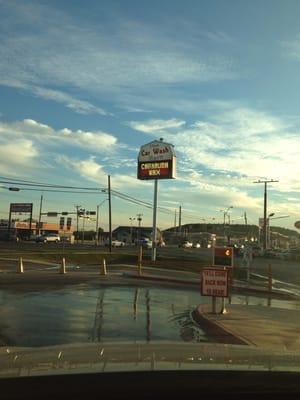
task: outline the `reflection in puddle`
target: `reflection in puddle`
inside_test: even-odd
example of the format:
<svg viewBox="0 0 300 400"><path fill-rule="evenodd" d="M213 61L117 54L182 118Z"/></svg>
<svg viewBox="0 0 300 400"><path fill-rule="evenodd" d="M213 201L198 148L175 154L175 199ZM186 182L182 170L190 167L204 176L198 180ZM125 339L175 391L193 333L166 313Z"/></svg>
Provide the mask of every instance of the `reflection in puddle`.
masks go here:
<svg viewBox="0 0 300 400"><path fill-rule="evenodd" d="M198 290L192 290L150 287L113 287L93 288L78 286L73 286L61 290L36 292L14 293L4 290L0 290L0 345L9 343L13 345L24 346L41 346L72 343L127 341L134 343L143 343L159 341L174 341L197 342L208 340L203 331L193 323L190 313L198 304L211 303L210 297L201 297ZM256 305L295 309L300 310L300 304L296 301L271 300L250 296L232 295L232 304Z"/></svg>

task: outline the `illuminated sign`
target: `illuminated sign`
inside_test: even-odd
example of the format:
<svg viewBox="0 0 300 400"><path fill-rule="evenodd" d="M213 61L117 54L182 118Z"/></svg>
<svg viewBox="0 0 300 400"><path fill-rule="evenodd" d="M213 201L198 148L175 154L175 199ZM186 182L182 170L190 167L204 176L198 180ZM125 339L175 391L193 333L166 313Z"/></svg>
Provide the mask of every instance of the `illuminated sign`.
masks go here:
<svg viewBox="0 0 300 400"><path fill-rule="evenodd" d="M233 248L231 247L214 247L213 250L213 265L216 266L233 267Z"/></svg>
<svg viewBox="0 0 300 400"><path fill-rule="evenodd" d="M224 297L228 297L228 269L206 268L202 270L201 288L201 292L202 296Z"/></svg>
<svg viewBox="0 0 300 400"><path fill-rule="evenodd" d="M162 141L153 141L141 147L138 158L138 166L137 177L142 180L149 179L170 179L175 178L176 164L176 157L173 145L166 143Z"/></svg>
<svg viewBox="0 0 300 400"><path fill-rule="evenodd" d="M151 179L155 178L162 179L169 179L173 178L173 164L172 160L165 160L167 161L151 162L139 162L138 165L138 178L141 179Z"/></svg>
<svg viewBox="0 0 300 400"><path fill-rule="evenodd" d="M10 206L10 212L17 212L15 213L21 212L32 213L33 203L11 203Z"/></svg>

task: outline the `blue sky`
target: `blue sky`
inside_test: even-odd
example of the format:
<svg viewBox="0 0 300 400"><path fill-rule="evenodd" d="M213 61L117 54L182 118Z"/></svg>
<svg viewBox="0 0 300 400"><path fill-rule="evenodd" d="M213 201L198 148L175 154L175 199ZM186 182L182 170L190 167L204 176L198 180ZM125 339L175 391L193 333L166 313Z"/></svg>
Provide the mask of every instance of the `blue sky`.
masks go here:
<svg viewBox="0 0 300 400"><path fill-rule="evenodd" d="M232 219L242 223L241 215L247 211L249 222L256 223L263 209L263 186L253 184L253 180L267 178L280 180L269 189L269 210L278 216L289 215L288 219L279 219L275 224L291 227L300 216L300 162L300 117L299 113L300 95L300 28L298 20L300 9L299 1L158 1L0 1L0 171L3 176L67 185L92 186L106 186L107 174L112 176L112 188L144 200L152 201L154 183L137 181L136 176L136 158L140 145L161 137L176 146L178 179L160 182L159 204L169 209L171 213L159 213L159 226L166 228L173 224L175 207L183 206L183 222L222 221L222 209L232 205ZM93 195L56 194L44 192L46 210L73 210L76 203L93 210L106 197ZM151 225L151 210L113 198L114 225L129 224L129 218L142 212L145 225ZM6 217L9 201L32 201L37 214L40 192L21 191L17 193L1 190L0 217ZM104 202L101 216L106 228L107 208Z"/></svg>

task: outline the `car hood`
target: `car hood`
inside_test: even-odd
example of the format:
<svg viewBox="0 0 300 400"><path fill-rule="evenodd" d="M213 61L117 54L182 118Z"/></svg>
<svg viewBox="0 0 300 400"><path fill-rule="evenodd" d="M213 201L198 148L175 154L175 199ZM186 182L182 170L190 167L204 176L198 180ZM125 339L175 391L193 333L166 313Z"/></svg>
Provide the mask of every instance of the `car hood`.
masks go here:
<svg viewBox="0 0 300 400"><path fill-rule="evenodd" d="M300 371L300 352L295 352L264 350L255 347L240 345L229 345L206 343L159 342L154 344L148 343L117 343L110 343L63 345L36 348L2 347L0 351L0 377L32 376L39 375L99 372L154 370L247 370L272 371Z"/></svg>

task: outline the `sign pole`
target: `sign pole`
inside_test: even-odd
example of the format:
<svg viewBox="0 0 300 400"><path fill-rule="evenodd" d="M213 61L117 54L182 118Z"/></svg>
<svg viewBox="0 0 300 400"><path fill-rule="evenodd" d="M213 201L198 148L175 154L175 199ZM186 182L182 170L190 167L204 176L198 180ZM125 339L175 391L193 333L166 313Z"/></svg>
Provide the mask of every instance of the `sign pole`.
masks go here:
<svg viewBox="0 0 300 400"><path fill-rule="evenodd" d="M212 313L215 314L216 314L216 297L212 297Z"/></svg>
<svg viewBox="0 0 300 400"><path fill-rule="evenodd" d="M155 179L154 182L154 192L153 211L153 219L152 238L152 250L151 259L152 261L156 261L156 257L157 233L157 206L158 186L158 179Z"/></svg>

